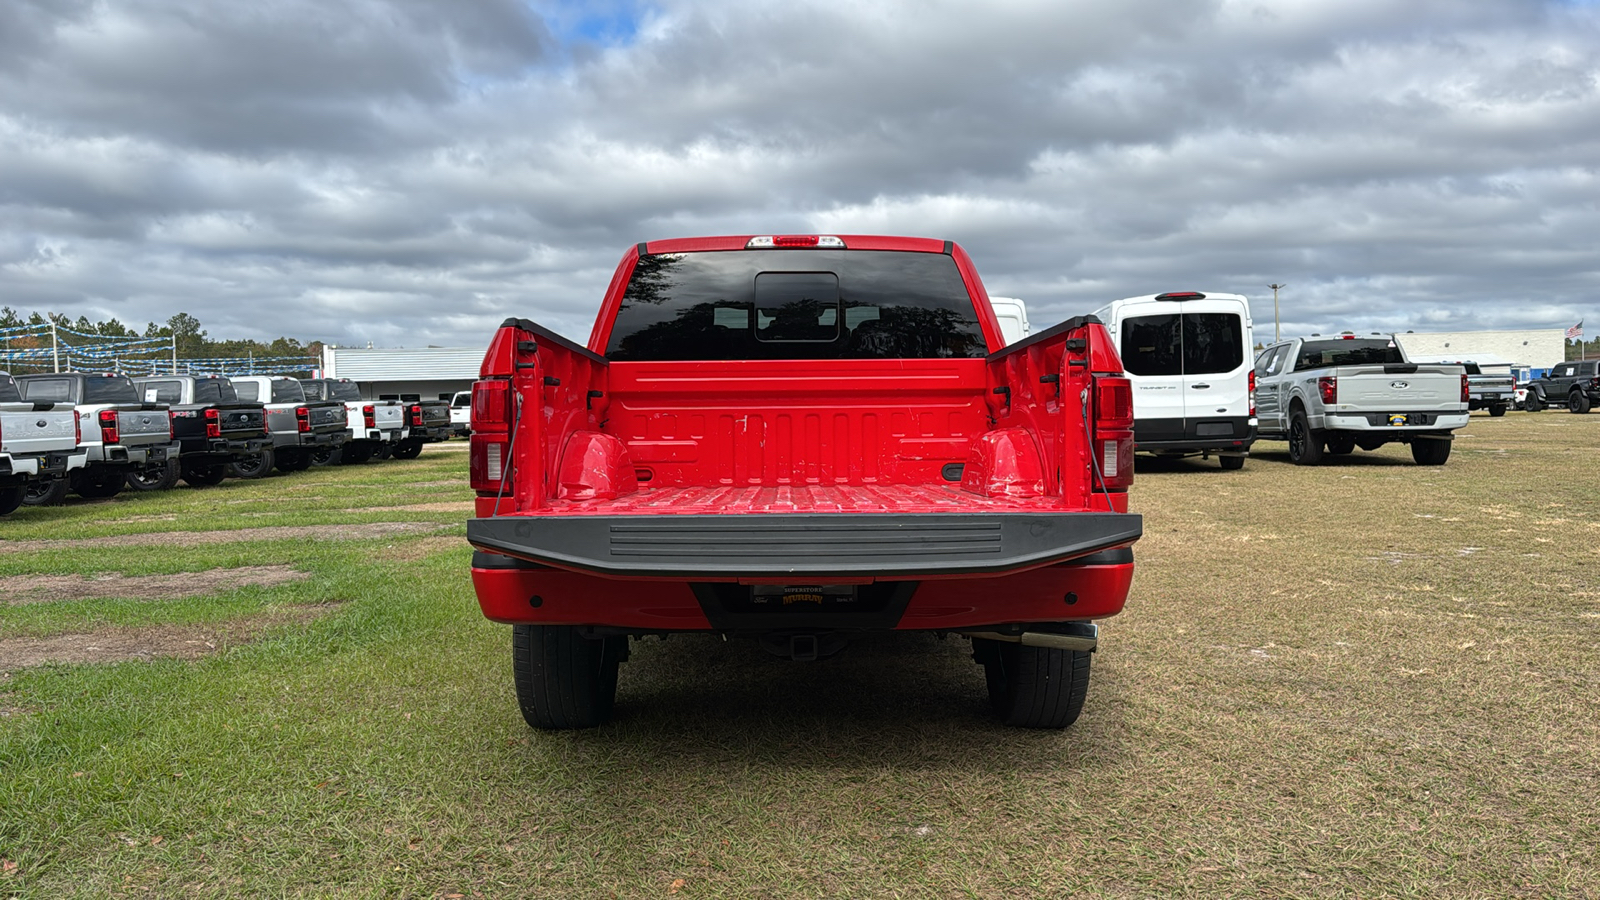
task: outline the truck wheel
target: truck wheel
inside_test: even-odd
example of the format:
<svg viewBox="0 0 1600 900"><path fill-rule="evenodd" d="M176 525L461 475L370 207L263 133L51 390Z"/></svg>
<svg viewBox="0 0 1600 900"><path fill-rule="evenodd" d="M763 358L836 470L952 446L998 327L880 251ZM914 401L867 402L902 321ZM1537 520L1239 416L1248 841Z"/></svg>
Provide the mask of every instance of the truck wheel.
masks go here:
<svg viewBox="0 0 1600 900"><path fill-rule="evenodd" d="M82 497L88 499L104 499L113 497L121 491L126 483L126 471L119 467L100 465L75 471L70 479L72 489Z"/></svg>
<svg viewBox="0 0 1600 900"><path fill-rule="evenodd" d="M1419 437L1411 441L1411 448L1414 461L1419 465L1428 465L1435 466L1445 464L1451 452L1452 441L1447 439Z"/></svg>
<svg viewBox="0 0 1600 900"><path fill-rule="evenodd" d="M70 488L64 476L45 479L37 479L30 481L24 486L22 503L32 506L57 506L63 504Z"/></svg>
<svg viewBox="0 0 1600 900"><path fill-rule="evenodd" d="M0 515L8 515L22 505L24 497L24 485L17 485L0 488Z"/></svg>
<svg viewBox="0 0 1600 900"><path fill-rule="evenodd" d="M378 460L383 461L390 459L395 448L394 442L386 441L379 443L373 452L372 457Z"/></svg>
<svg viewBox="0 0 1600 900"><path fill-rule="evenodd" d="M1503 417L1507 411L1507 406L1503 404L1497 404L1489 407L1489 413L1491 417Z"/></svg>
<svg viewBox="0 0 1600 900"><path fill-rule="evenodd" d="M304 450L285 449L274 451L274 466L281 473L287 474L305 469L310 465L309 454Z"/></svg>
<svg viewBox="0 0 1600 900"><path fill-rule="evenodd" d="M394 459L408 460L417 458L423 450L423 443L419 441L408 441L395 445L391 453Z"/></svg>
<svg viewBox="0 0 1600 900"><path fill-rule="evenodd" d="M339 465L356 465L365 463L371 459L375 448L369 442L360 442L362 443L346 444L341 450L339 458Z"/></svg>
<svg viewBox="0 0 1600 900"><path fill-rule="evenodd" d="M191 486L196 487L213 486L219 484L227 475L227 464L218 462L209 463L180 461L182 480Z"/></svg>
<svg viewBox="0 0 1600 900"><path fill-rule="evenodd" d="M1244 466L1246 457L1242 455L1221 455L1218 460L1223 471L1234 471L1241 470Z"/></svg>
<svg viewBox="0 0 1600 900"><path fill-rule="evenodd" d="M1537 389L1530 388L1527 392L1524 402L1524 409L1528 412L1537 412L1541 411L1545 408L1544 397Z"/></svg>
<svg viewBox="0 0 1600 900"><path fill-rule="evenodd" d="M520 708L525 721L534 728L556 730L596 727L608 720L614 704L619 664L627 655L627 637L592 639L582 637L575 626L519 624L513 626L513 665L515 686Z"/></svg>
<svg viewBox="0 0 1600 900"><path fill-rule="evenodd" d="M1289 454L1292 462L1298 465L1315 465L1321 463L1323 436L1311 428L1304 410L1297 407L1291 415L1288 438L1289 442Z"/></svg>
<svg viewBox="0 0 1600 900"><path fill-rule="evenodd" d="M321 448L313 450L309 455L309 466L320 467L342 464L342 447L335 448Z"/></svg>
<svg viewBox="0 0 1600 900"><path fill-rule="evenodd" d="M1574 391L1569 394L1567 406L1570 411L1575 414L1585 414L1590 411L1592 404L1587 394L1582 391Z"/></svg>
<svg viewBox="0 0 1600 900"><path fill-rule="evenodd" d="M131 467L126 474L126 483L129 488L136 491L145 492L167 490L174 486L180 474L177 461L168 461L161 463L157 463Z"/></svg>
<svg viewBox="0 0 1600 900"><path fill-rule="evenodd" d="M272 448L265 448L258 455L232 460L228 465L229 473L238 478L250 480L262 478L270 473L274 465L274 452Z"/></svg>
<svg viewBox="0 0 1600 900"><path fill-rule="evenodd" d="M1007 725L1036 728L1063 728L1072 724L1080 715L1087 693L1091 668L1091 652L1026 646L1016 643L974 639L974 657L983 662L992 707ZM994 646L980 647L980 642Z"/></svg>
<svg viewBox="0 0 1600 900"><path fill-rule="evenodd" d="M1327 452L1333 455L1347 455L1353 452L1356 445L1355 436L1346 434L1334 434L1326 437Z"/></svg>

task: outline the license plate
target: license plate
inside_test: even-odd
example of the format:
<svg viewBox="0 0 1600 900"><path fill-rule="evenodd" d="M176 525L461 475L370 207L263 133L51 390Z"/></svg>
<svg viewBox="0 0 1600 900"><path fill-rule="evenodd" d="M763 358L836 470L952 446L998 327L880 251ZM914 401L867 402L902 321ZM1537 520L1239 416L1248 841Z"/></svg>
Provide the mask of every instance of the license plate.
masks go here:
<svg viewBox="0 0 1600 900"><path fill-rule="evenodd" d="M1391 426L1403 426L1407 424L1408 418L1408 414L1390 414L1388 417L1388 424Z"/></svg>

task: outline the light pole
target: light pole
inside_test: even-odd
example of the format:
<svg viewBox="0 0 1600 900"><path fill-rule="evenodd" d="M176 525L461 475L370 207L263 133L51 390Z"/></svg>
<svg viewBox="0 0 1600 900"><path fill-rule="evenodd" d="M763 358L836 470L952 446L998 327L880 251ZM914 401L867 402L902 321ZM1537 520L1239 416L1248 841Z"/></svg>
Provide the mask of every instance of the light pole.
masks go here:
<svg viewBox="0 0 1600 900"><path fill-rule="evenodd" d="M1267 286L1274 291L1274 312L1275 334L1275 342L1281 340L1281 330L1279 322L1279 312L1278 291L1287 285L1274 283Z"/></svg>

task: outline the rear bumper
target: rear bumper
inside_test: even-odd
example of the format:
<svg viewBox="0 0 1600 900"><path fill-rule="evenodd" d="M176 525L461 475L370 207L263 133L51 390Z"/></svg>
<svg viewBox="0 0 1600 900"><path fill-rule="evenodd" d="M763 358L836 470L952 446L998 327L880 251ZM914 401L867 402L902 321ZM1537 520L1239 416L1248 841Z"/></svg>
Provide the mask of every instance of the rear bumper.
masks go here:
<svg viewBox="0 0 1600 900"><path fill-rule="evenodd" d="M64 451L51 451L45 453L26 455L0 454L0 476L56 477L84 467L87 463L87 453L83 451L74 452Z"/></svg>
<svg viewBox="0 0 1600 900"><path fill-rule="evenodd" d="M1465 409L1458 412L1406 412L1408 422L1418 423L1399 426L1386 424L1385 415L1380 413L1325 414L1320 425L1313 421L1309 424L1314 428L1323 428L1331 430L1402 434L1414 432L1445 431L1465 427L1471 419Z"/></svg>
<svg viewBox="0 0 1600 900"><path fill-rule="evenodd" d="M329 432L311 432L299 433L297 437L299 446L311 448L336 448L346 443L350 436L348 430L344 429Z"/></svg>
<svg viewBox="0 0 1600 900"><path fill-rule="evenodd" d="M735 581L705 582L608 578L551 568L482 551L474 553L472 575L481 610L488 619L504 623L572 624L641 631L718 631L722 632L922 630L937 631L1003 629L1014 632L1017 625L1091 620L1115 615L1124 608L1134 570L1131 548L1120 548L1069 562L1007 575L918 580L856 581L876 587L880 603L858 611L801 604L757 611L738 601L749 594L749 586Z"/></svg>
<svg viewBox="0 0 1600 900"><path fill-rule="evenodd" d="M1140 514L1096 512L1020 513L946 514L807 514L619 516L521 515L468 520L468 539L477 549L562 568L612 577L663 577L681 579L868 577L918 578L1018 572L1132 544L1143 534Z"/></svg>
<svg viewBox="0 0 1600 900"><path fill-rule="evenodd" d="M1257 437L1257 421L1254 417L1236 416L1216 416L1205 418L1183 419L1135 419L1135 450L1139 452L1200 452L1245 453Z"/></svg>

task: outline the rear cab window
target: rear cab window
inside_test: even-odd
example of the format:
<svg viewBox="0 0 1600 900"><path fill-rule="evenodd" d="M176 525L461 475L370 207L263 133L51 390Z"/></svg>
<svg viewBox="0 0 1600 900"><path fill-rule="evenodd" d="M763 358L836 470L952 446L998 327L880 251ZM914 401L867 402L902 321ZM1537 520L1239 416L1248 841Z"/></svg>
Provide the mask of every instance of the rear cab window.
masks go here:
<svg viewBox="0 0 1600 900"><path fill-rule="evenodd" d="M886 250L746 250L656 254L639 258L610 332L605 356L615 361L983 358L988 352L972 301L953 258L945 254Z"/></svg>
<svg viewBox="0 0 1600 900"><path fill-rule="evenodd" d="M272 379L270 403L296 403L303 402L307 399L301 384L291 379ZM256 399L254 392L250 399ZM252 385L253 392L256 386Z"/></svg>
<svg viewBox="0 0 1600 900"><path fill-rule="evenodd" d="M1329 339L1303 342L1294 367L1295 371L1336 366L1398 364L1406 362L1394 340L1378 339Z"/></svg>
<svg viewBox="0 0 1600 900"><path fill-rule="evenodd" d="M0 373L0 402L21 402L23 398L16 382L9 374Z"/></svg>
<svg viewBox="0 0 1600 900"><path fill-rule="evenodd" d="M115 403L139 403L140 399L131 379L123 376L103 377L91 376L84 379L84 404Z"/></svg>

